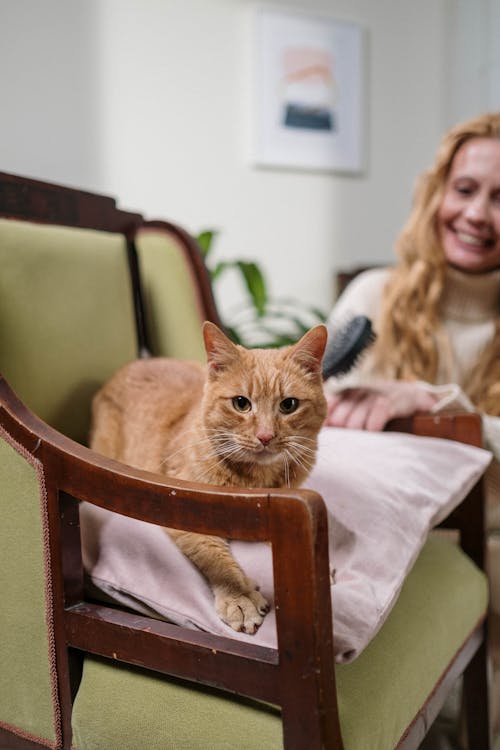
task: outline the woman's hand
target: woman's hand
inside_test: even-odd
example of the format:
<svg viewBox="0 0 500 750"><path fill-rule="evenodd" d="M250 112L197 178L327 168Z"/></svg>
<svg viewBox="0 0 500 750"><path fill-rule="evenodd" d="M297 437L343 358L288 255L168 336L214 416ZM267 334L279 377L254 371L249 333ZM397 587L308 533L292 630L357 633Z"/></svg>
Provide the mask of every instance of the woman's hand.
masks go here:
<svg viewBox="0 0 500 750"><path fill-rule="evenodd" d="M390 419L412 415L418 412L429 411L437 400L435 396L425 390L418 382L388 381L379 383L372 387L365 387L349 388L326 396L328 407L325 425L355 429L365 429L371 431L381 431Z"/></svg>

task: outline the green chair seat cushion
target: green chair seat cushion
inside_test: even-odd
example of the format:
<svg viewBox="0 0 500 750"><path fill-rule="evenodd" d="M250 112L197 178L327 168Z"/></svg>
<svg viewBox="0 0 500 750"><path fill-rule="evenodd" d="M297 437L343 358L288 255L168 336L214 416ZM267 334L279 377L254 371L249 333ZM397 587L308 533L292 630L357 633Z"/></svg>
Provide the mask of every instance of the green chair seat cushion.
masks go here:
<svg viewBox="0 0 500 750"><path fill-rule="evenodd" d="M336 669L340 720L346 750L388 750L394 747L426 699L453 656L487 610L487 579L460 550L447 539L431 535L409 575L398 600L382 629L360 656L350 664L338 665ZM73 711L74 745L79 750L134 750L146 747L150 750L245 750L283 747L280 713L253 701L243 701L180 681L88 656Z"/></svg>

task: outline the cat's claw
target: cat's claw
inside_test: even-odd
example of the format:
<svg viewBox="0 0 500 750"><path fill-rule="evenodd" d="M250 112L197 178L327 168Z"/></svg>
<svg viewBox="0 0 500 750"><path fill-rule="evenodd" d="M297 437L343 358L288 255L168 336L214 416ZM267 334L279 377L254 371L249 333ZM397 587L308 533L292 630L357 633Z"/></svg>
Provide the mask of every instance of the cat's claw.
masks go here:
<svg viewBox="0 0 500 750"><path fill-rule="evenodd" d="M215 604L216 610L220 618L235 631L242 631L249 634L254 634L263 621L264 617L270 608L268 602L257 589L244 593L236 594L226 590L218 590L213 593L215 593Z"/></svg>

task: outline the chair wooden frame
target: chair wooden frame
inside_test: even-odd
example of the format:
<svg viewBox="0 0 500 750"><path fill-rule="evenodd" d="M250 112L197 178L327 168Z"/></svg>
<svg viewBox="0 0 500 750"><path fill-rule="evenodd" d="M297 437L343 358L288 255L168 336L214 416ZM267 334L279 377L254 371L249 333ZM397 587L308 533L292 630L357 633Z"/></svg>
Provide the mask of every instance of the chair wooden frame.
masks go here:
<svg viewBox="0 0 500 750"><path fill-rule="evenodd" d="M41 466L46 490L57 688L60 711L57 743L65 750L71 748L71 711L83 653L95 654L279 705L282 711L285 750L343 750L337 707L329 572L327 515L321 496L304 490L246 490L211 488L133 469L98 455L49 427L23 405L4 380L0 377L0 425L13 442ZM251 541L266 541L272 544L278 645L276 650L186 629L92 602L85 595L77 503L81 500L154 524ZM143 226L164 226L176 232L199 282L206 318L219 322L206 270L192 238L172 224L144 222L140 215L118 210L112 199L0 173L0 217L79 227L89 227L124 234L132 249L136 232ZM479 622L397 747L417 748L429 722L436 715L451 684L462 672L465 676L470 748L481 750L489 748L486 670L485 624ZM481 445L480 419L472 414L443 417L419 416L391 427ZM460 530L463 549L482 567L484 542L482 490L480 482L446 523ZM134 284L139 350L148 344L138 272ZM0 728L0 748L25 749L38 747L37 743Z"/></svg>

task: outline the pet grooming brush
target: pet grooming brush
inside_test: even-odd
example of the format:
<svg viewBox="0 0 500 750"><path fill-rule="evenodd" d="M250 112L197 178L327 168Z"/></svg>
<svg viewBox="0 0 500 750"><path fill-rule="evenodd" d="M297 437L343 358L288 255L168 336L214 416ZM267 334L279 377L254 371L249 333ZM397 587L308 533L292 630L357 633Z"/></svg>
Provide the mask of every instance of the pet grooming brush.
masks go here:
<svg viewBox="0 0 500 750"><path fill-rule="evenodd" d="M322 373L324 379L334 376L344 375L354 366L363 351L375 341L376 336L372 328L371 322L365 315L357 315L350 319L335 332L330 334L322 364Z"/></svg>

